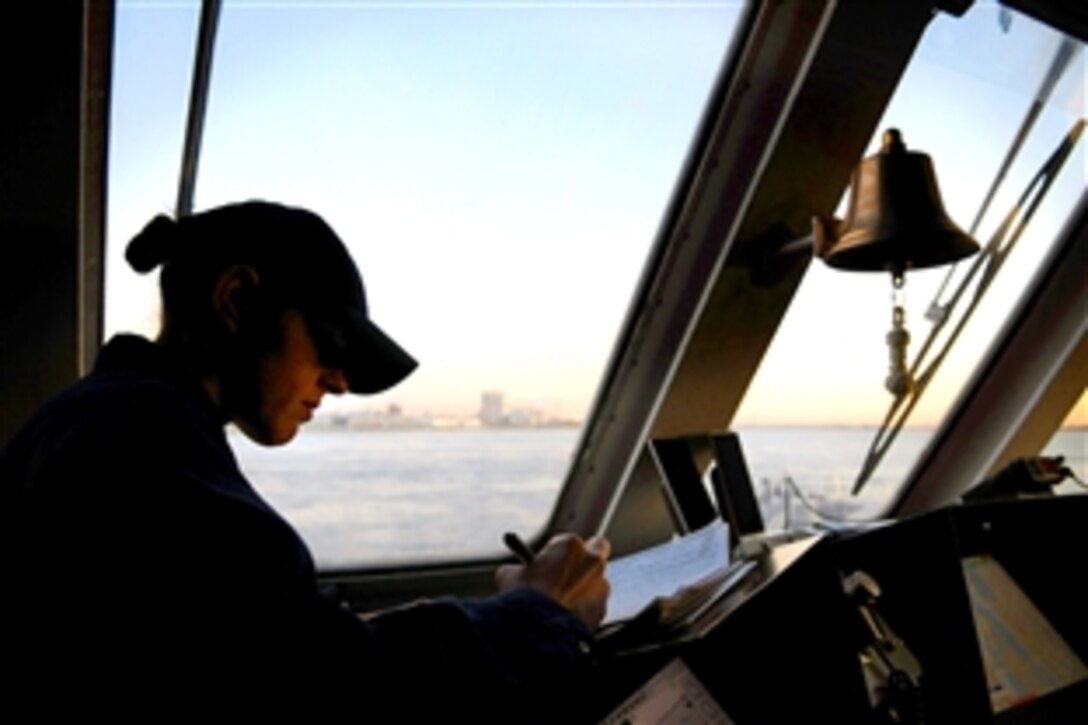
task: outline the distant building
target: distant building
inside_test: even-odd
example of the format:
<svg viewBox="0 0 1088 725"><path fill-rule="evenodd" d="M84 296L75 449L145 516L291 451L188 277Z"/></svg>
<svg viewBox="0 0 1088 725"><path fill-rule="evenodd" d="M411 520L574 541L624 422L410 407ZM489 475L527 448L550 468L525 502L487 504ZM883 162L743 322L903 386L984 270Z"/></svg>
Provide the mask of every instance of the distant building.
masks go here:
<svg viewBox="0 0 1088 725"><path fill-rule="evenodd" d="M487 426L497 426L503 424L504 393L496 391L484 391L481 397L481 406L479 414L479 418L482 425Z"/></svg>

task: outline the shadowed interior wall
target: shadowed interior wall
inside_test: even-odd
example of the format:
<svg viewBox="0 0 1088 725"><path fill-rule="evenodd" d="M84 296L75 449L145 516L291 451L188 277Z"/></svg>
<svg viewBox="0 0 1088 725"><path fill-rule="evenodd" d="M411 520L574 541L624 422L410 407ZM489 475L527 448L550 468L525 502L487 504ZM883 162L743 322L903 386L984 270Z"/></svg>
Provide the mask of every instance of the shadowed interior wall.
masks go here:
<svg viewBox="0 0 1088 725"><path fill-rule="evenodd" d="M4 247L0 268L0 441L5 441L22 419L45 397L78 376L78 286L79 261L82 2L12 3L4 5L2 28L3 111L0 115L0 243Z"/></svg>

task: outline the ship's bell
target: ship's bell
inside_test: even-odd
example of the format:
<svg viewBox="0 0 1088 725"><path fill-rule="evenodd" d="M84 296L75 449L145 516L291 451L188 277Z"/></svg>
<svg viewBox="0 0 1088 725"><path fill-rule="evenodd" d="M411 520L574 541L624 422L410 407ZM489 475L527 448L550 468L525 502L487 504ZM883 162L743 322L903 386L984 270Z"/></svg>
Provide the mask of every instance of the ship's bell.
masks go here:
<svg viewBox="0 0 1088 725"><path fill-rule="evenodd" d="M814 231L815 252L831 267L855 271L889 271L898 277L907 270L951 263L979 251L978 243L958 227L947 215L942 204L931 161L926 154L906 150L898 130L890 129L884 133L880 152L864 159L853 175L847 219L840 224L817 222Z"/></svg>

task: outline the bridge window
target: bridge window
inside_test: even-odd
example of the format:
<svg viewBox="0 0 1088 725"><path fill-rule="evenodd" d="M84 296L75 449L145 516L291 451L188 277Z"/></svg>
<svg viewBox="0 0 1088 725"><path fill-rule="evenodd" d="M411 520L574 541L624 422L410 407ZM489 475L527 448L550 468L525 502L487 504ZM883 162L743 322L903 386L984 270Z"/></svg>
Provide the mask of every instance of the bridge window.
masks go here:
<svg viewBox="0 0 1088 725"><path fill-rule="evenodd" d="M324 215L348 242L361 268L376 319L419 358L422 366L410 380L381 397L328 400L316 422L286 449L259 450L235 435L240 459L257 486L297 525L325 567L342 567L379 562L472 557L496 553L503 530L513 526L529 537L546 524L623 316L742 8L736 3L262 3L226 2L220 16L194 209L260 196L312 208ZM173 210L188 80L174 69L191 67L196 7L119 2L111 171L107 331L155 332L154 286L141 286L120 258L125 243L153 214Z"/></svg>
<svg viewBox="0 0 1088 725"><path fill-rule="evenodd" d="M743 431L746 454L769 526L796 525L818 518L851 520L877 516L892 499L1008 317L1077 202L1085 186L1087 139L1080 139L984 296L879 465L855 497L852 492L877 430L894 400L883 384L890 364L884 336L891 326L892 290L889 274L835 271L814 259L738 413L736 426ZM931 155L944 204L952 219L985 247L1029 183L1084 113L1084 45L994 3L976 3L962 18L937 13L872 139L867 155L878 151L883 130L899 128L908 148ZM903 302L911 338L907 361L912 364L935 327L926 314L932 302L947 303L975 262L971 257L955 267L907 272ZM1083 468L1088 441L1082 404L1078 428L1068 426L1061 440ZM984 202L1021 130L1026 134L990 204ZM952 317L916 370L925 371L956 323ZM962 311L977 288L977 275L956 309ZM1042 106L1033 124L1026 121L1037 98ZM1072 51L1065 66L1060 60L1065 50Z"/></svg>

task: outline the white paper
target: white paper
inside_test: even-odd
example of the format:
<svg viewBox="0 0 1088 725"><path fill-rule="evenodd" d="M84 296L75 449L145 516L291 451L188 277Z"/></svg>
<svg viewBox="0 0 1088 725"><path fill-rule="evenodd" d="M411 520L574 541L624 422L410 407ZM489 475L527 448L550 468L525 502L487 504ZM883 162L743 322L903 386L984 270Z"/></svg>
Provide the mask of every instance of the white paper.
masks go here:
<svg viewBox="0 0 1088 725"><path fill-rule="evenodd" d="M661 545L610 561L607 566L607 574L611 587L606 616L601 626L633 618L656 598L673 595L683 588L725 570L730 562L728 528L724 521L718 520L700 529Z"/></svg>
<svg viewBox="0 0 1088 725"><path fill-rule="evenodd" d="M674 659L603 721L600 725L732 725L733 722L691 670L679 659Z"/></svg>

